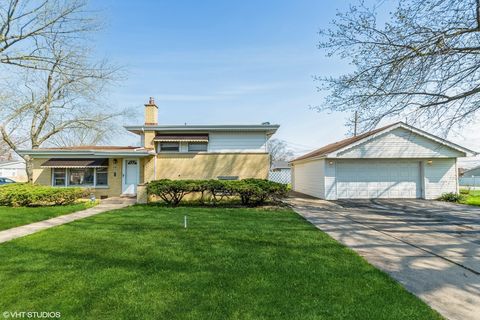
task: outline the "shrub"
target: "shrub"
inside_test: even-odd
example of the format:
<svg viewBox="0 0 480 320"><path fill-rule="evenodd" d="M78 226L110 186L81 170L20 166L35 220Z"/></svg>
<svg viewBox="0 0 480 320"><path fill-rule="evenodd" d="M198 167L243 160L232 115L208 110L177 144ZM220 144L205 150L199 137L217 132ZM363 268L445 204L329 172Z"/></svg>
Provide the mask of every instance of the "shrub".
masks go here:
<svg viewBox="0 0 480 320"><path fill-rule="evenodd" d="M25 183L23 184L13 184L0 187L0 205L5 206L29 206L52 205L61 205L72 204L77 200L88 195L89 194L89 190L78 188L57 188L48 186L34 185Z"/></svg>
<svg viewBox="0 0 480 320"><path fill-rule="evenodd" d="M164 201L168 204L171 204L175 206L179 204L184 197L186 195L192 192L199 192L201 188L201 184L197 181L193 180L175 180L163 179L148 183L147 187L147 191L149 195L153 195L158 196Z"/></svg>
<svg viewBox="0 0 480 320"><path fill-rule="evenodd" d="M148 184L147 189L149 195L154 195L159 197L168 204L177 206L187 194L196 192L201 193L200 201L204 203L206 194L209 196L212 204L216 204L225 197L238 196L243 205L258 205L263 204L267 201L278 201L286 196L288 191L288 187L282 184L260 179L248 179L237 181L211 180L174 180L162 179L164 180L153 181Z"/></svg>
<svg viewBox="0 0 480 320"><path fill-rule="evenodd" d="M468 189L460 189L460 194L464 195L468 195L470 192L470 190Z"/></svg>
<svg viewBox="0 0 480 320"><path fill-rule="evenodd" d="M452 193L443 193L439 199L439 200L449 202L458 202L462 201L464 197L462 194Z"/></svg>

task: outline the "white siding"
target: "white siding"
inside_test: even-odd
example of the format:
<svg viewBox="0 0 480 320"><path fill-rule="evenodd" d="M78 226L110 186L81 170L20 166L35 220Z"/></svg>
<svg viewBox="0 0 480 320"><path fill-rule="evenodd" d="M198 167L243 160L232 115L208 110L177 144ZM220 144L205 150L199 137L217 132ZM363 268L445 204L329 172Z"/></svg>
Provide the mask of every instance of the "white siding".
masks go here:
<svg viewBox="0 0 480 320"><path fill-rule="evenodd" d="M302 193L316 197L324 199L325 197L325 160L317 160L309 162L302 163L298 163L293 166L293 190Z"/></svg>
<svg viewBox="0 0 480 320"><path fill-rule="evenodd" d="M444 193L451 192L457 192L457 180L456 163L456 159L432 159L432 164L424 163L425 199L436 199Z"/></svg>
<svg viewBox="0 0 480 320"><path fill-rule="evenodd" d="M266 142L267 138L265 132L213 132L209 134L209 152L266 152Z"/></svg>
<svg viewBox="0 0 480 320"><path fill-rule="evenodd" d="M398 128L361 144L353 147L338 154L339 158L420 158L439 157L450 158L462 156L461 153L444 145L409 131L402 128Z"/></svg>
<svg viewBox="0 0 480 320"><path fill-rule="evenodd" d="M333 200L337 199L336 180L336 162L332 160L326 159L325 162L325 199L329 200Z"/></svg>

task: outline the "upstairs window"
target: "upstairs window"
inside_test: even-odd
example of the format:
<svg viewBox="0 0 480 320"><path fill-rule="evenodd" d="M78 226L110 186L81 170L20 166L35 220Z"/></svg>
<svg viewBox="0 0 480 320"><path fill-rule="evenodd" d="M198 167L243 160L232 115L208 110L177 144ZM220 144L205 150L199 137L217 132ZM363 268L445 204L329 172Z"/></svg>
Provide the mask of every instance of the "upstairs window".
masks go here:
<svg viewBox="0 0 480 320"><path fill-rule="evenodd" d="M179 143L177 142L164 142L160 143L160 152L179 152Z"/></svg>
<svg viewBox="0 0 480 320"><path fill-rule="evenodd" d="M206 152L208 149L208 143L204 142L190 142L188 145L188 152Z"/></svg>

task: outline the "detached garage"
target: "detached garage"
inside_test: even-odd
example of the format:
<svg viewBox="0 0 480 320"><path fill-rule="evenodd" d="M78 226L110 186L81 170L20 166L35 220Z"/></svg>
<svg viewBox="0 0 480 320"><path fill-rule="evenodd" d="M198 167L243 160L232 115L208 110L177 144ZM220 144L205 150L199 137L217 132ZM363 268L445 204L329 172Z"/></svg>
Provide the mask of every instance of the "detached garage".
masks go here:
<svg viewBox="0 0 480 320"><path fill-rule="evenodd" d="M400 122L347 139L326 146L298 158L292 161L292 187L295 191L327 200L344 199L392 198L415 198L434 199L446 192L458 192L457 158L476 155L476 153L460 146L403 123Z"/></svg>

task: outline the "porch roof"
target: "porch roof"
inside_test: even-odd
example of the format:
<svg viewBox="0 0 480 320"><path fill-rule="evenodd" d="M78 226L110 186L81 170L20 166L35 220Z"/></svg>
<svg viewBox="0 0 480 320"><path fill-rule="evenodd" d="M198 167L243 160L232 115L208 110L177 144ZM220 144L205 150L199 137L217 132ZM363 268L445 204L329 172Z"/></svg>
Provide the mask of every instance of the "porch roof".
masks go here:
<svg viewBox="0 0 480 320"><path fill-rule="evenodd" d="M97 168L108 167L108 159L104 158L95 158L91 159L83 158L51 158L43 163L41 166L43 168Z"/></svg>

